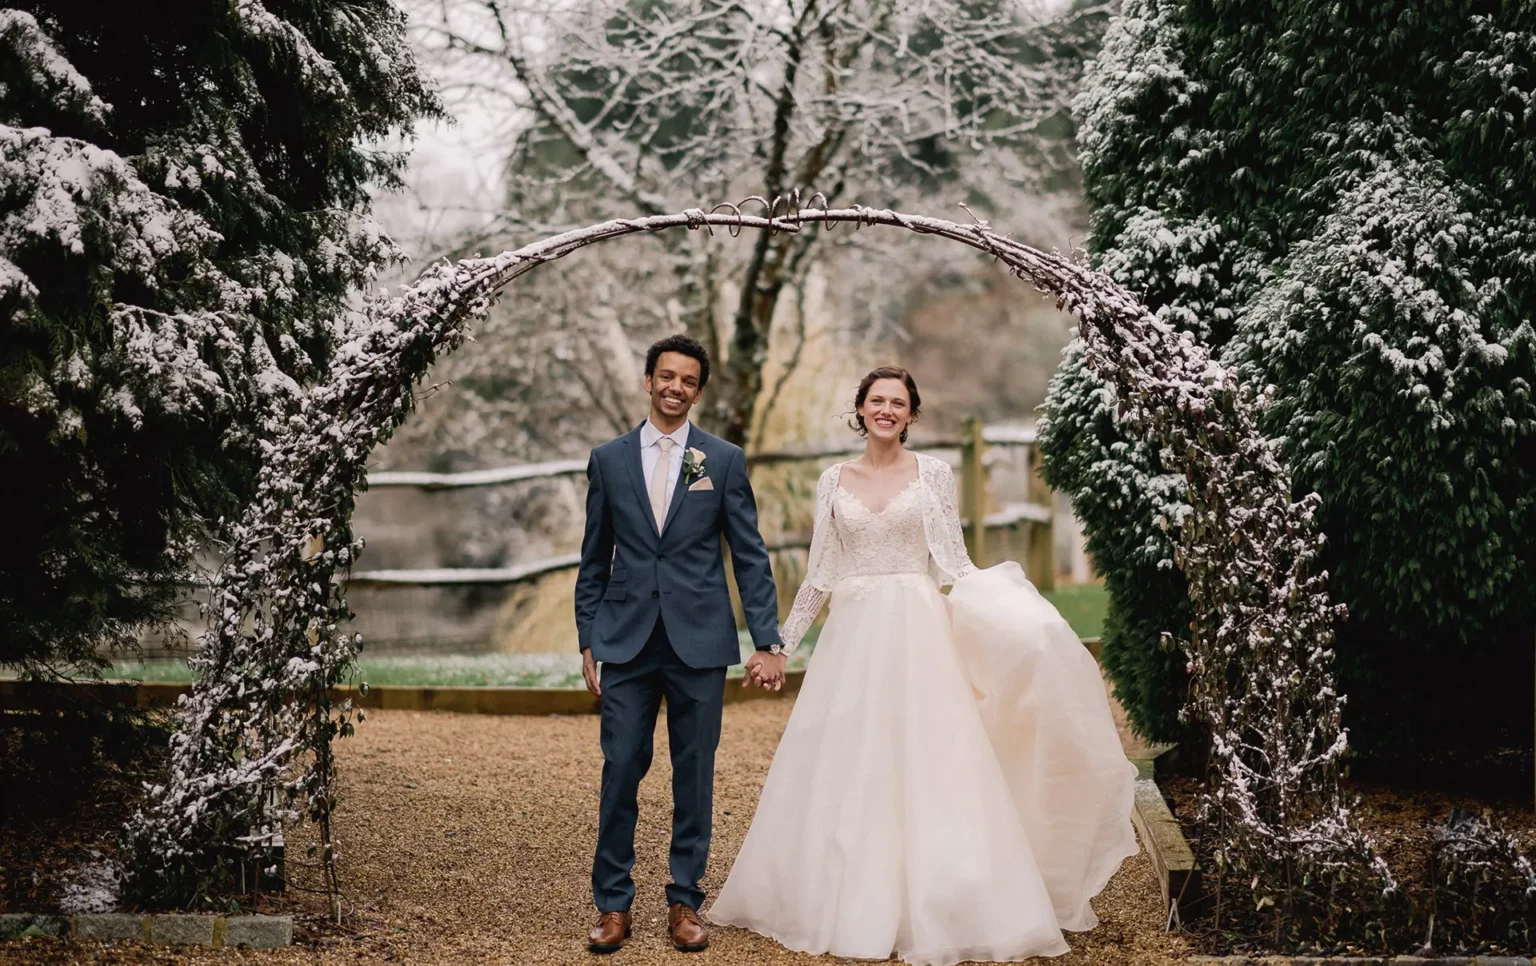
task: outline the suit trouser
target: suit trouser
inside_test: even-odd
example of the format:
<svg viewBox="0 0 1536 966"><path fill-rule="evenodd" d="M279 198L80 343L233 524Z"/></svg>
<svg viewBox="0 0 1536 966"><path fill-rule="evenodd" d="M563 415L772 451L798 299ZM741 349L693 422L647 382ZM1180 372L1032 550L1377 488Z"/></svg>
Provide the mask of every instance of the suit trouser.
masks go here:
<svg viewBox="0 0 1536 966"><path fill-rule="evenodd" d="M725 668L692 668L677 657L659 615L655 628L638 656L622 664L604 663L601 668L601 744L603 755L598 836L592 875L594 901L600 913L629 910L636 891L631 873L634 863L634 836L638 816L637 791L653 759L653 738L661 700L665 697L673 781L673 817L669 864L672 882L666 887L667 903L682 903L698 910L706 897L699 884L704 875L711 835L714 762L721 729Z"/></svg>

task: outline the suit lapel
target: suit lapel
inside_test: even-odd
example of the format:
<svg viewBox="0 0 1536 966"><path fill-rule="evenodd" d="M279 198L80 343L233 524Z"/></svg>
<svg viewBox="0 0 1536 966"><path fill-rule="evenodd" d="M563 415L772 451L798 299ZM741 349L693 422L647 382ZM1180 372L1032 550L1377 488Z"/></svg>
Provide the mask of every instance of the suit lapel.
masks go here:
<svg viewBox="0 0 1536 966"><path fill-rule="evenodd" d="M681 470L679 476L660 535L663 539L678 515L684 503L689 484L685 482L686 470ZM686 449L691 448L697 449L708 456L708 451L703 444L703 434L696 426L690 426L687 444L683 457L686 462ZM709 464L706 457L705 466Z"/></svg>
<svg viewBox="0 0 1536 966"><path fill-rule="evenodd" d="M659 539L661 535L657 530L644 477L640 426L624 437L627 449L624 460L644 518L648 521L651 533Z"/></svg>

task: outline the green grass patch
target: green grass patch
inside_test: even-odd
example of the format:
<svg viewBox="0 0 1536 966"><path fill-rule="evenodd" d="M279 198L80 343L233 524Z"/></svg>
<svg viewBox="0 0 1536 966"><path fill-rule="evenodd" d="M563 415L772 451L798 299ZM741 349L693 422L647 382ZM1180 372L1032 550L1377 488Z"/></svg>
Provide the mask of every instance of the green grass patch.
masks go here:
<svg viewBox="0 0 1536 966"><path fill-rule="evenodd" d="M452 687L505 686L534 687L582 687L580 655L562 653L558 654L427 655L363 657L348 682L352 684ZM109 678L155 683L189 683L193 678L186 662L178 660L118 662L106 673Z"/></svg>
<svg viewBox="0 0 1536 966"><path fill-rule="evenodd" d="M1067 586L1042 595L1060 612L1080 637L1101 637L1108 605L1108 595L1102 584L1079 584Z"/></svg>
<svg viewBox="0 0 1536 966"><path fill-rule="evenodd" d="M573 652L520 654L363 656L349 682L354 684L449 687L514 686L518 687L583 688L580 655ZM178 660L118 661L105 673L107 678L151 683L188 683L193 679L186 662ZM789 662L791 668L804 667L820 628L812 628ZM753 652L750 639L743 634L741 643L743 660ZM728 670L728 677L740 677L744 669L739 665Z"/></svg>

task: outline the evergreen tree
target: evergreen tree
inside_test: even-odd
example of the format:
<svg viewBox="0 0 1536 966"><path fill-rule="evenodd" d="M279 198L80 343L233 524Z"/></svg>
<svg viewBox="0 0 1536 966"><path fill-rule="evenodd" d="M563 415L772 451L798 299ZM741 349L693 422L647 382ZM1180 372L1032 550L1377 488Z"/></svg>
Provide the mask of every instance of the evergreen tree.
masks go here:
<svg viewBox="0 0 1536 966"><path fill-rule="evenodd" d="M184 588L193 554L248 495L265 438L345 337L348 305L396 249L368 217L370 191L393 184L404 159L378 146L438 107L412 56L402 15L389 0L354 0L323 4L250 0L229 3L107 4L77 0L36 0L0 10L0 401L0 479L5 480L7 521L0 559L0 661L34 673L89 668L99 645L129 645L143 628L165 620Z"/></svg>
<svg viewBox="0 0 1536 966"><path fill-rule="evenodd" d="M1321 494L1331 588L1351 612L1338 637L1339 671L1354 743L1370 752L1477 751L1530 740L1536 549L1536 95L1536 7L1517 2L1206 3L1130 0L1113 26L1077 105L1095 260L1165 318L1215 345L1255 388L1275 387L1263 428L1283 443L1299 488ZM1154 737L1177 738L1182 663L1157 650L1159 630L1185 630L1184 580L1171 568L1171 546L1150 524L1155 507L1183 499L1147 444L1120 431L1099 387L1073 351L1053 384L1044 439L1052 482L1075 495L1114 601L1103 653L1136 725Z"/></svg>

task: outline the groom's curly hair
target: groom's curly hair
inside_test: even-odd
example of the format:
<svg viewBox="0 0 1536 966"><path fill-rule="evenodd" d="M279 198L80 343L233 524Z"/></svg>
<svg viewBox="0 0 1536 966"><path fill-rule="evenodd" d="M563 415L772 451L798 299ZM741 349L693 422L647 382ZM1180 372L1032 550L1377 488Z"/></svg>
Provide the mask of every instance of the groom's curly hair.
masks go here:
<svg viewBox="0 0 1536 966"><path fill-rule="evenodd" d="M676 352L696 359L700 365L699 389L701 390L707 385L710 374L710 362L707 350L696 340L684 334L676 334L664 338L652 344L647 352L644 374L648 377L653 375L660 356L667 352Z"/></svg>

